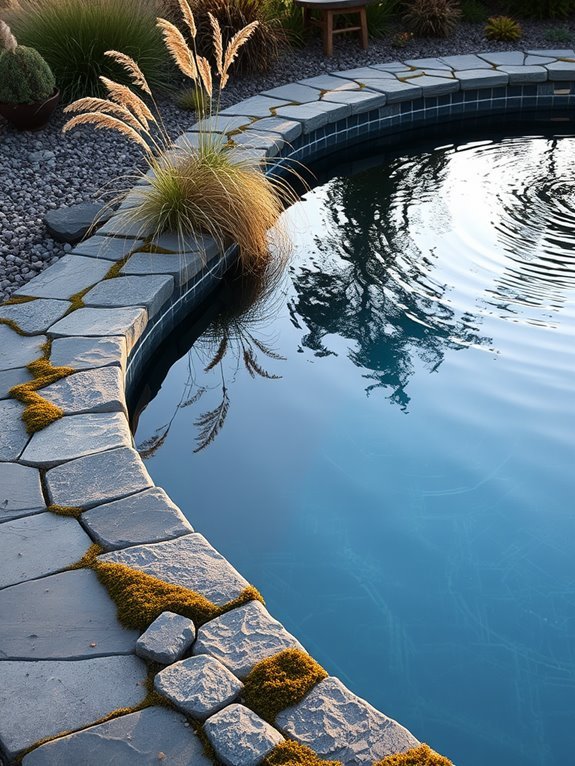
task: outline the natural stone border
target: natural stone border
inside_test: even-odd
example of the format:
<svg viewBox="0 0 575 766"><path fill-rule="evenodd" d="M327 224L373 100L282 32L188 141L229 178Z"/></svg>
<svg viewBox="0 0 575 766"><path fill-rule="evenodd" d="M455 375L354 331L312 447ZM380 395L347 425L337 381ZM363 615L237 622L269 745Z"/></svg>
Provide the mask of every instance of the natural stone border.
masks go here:
<svg viewBox="0 0 575 766"><path fill-rule="evenodd" d="M145 698L146 665L135 655L158 656L157 635L166 635L166 656L179 658L192 633L174 635L173 619L165 618L147 638L117 625L109 598L91 569L67 571L94 539L108 552L100 560L122 562L171 584L186 585L218 604L232 601L247 583L190 525L161 489L155 487L134 447L127 424L126 389L133 385L150 354L188 311L208 295L235 257L233 248L221 254L214 242L181 243L170 233L151 242L162 253L144 252L135 227L126 227L120 214L113 217L92 237L17 292L34 300L0 307L0 421L0 647L0 748L9 760L41 738L88 726L121 706L131 709ZM315 77L268 91L226 109L216 118L194 126L179 142L195 143L201 126L226 134L241 153L248 152L269 163L268 172L281 173L294 162L306 162L366 139L463 116L534 109L564 108L575 105L575 51L546 50L443 57L388 63ZM200 721L207 716L206 733L219 758L230 766L257 763L286 735L312 747L318 754L352 765L370 762L418 744L408 731L352 694L334 677L322 679L299 703L279 713L274 728L235 702L245 677L258 661L300 644L254 600L204 624L192 646L192 656L158 676L157 686L179 701L182 683L195 689L197 705L190 707ZM137 766L195 751L200 764L207 763L195 734L175 711L151 709L131 713L40 747L24 758L25 766L77 763L100 766L113 758L118 742L127 744L123 764ZM65 416L30 437L22 424L23 405L5 396L12 386L30 380L26 368L52 339L50 362L56 367L71 367L75 373L40 390L47 401L62 409ZM51 505L72 516L84 510L78 521L47 513ZM220 677L223 688L212 689L208 680ZM116 263L119 275L103 281ZM33 337L17 335L14 326Z"/></svg>

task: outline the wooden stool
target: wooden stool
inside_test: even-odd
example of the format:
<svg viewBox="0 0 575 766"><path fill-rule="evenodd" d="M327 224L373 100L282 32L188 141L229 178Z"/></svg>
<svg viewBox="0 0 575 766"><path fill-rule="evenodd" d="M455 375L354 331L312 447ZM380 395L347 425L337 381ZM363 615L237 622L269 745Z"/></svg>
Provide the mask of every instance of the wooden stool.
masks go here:
<svg viewBox="0 0 575 766"><path fill-rule="evenodd" d="M304 25L306 29L312 25L321 27L323 42L324 54L329 57L333 55L333 35L350 32L359 32L362 49L368 49L368 35L366 7L368 0L330 0L294 0L296 5L303 7ZM359 15L359 25L342 28L336 28L334 24L334 18L339 15ZM314 10L319 13L319 18L312 15Z"/></svg>

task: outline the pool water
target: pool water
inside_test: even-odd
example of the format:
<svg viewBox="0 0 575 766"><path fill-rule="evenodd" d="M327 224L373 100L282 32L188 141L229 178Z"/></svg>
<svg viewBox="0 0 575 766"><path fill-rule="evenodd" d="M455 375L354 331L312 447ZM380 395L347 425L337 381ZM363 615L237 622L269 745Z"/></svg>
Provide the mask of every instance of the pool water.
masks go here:
<svg viewBox="0 0 575 766"><path fill-rule="evenodd" d="M546 766L573 763L575 739L575 395L575 137L544 134L395 149L349 165L285 212L283 222L295 245L286 268L242 281L230 278L222 295L234 295L186 355L173 365L154 401L140 414L137 438L155 482L165 487L193 523L263 593L270 611L287 626L326 669L460 766Z"/></svg>

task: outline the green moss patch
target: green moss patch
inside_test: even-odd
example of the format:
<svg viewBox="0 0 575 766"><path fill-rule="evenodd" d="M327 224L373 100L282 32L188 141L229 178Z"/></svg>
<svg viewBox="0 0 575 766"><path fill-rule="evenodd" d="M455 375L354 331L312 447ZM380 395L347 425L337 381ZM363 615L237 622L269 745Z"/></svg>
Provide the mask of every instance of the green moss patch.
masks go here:
<svg viewBox="0 0 575 766"><path fill-rule="evenodd" d="M375 763L374 766L453 766L452 761L445 757L440 755L434 751L426 744L423 744L418 747L402 753L389 756Z"/></svg>
<svg viewBox="0 0 575 766"><path fill-rule="evenodd" d="M30 296L18 296L14 295L9 298L5 301L4 301L2 305L15 305L27 303L38 299Z"/></svg>
<svg viewBox="0 0 575 766"><path fill-rule="evenodd" d="M78 518L82 515L83 509L78 507L74 507L52 504L47 507L47 510L52 513L63 516Z"/></svg>
<svg viewBox="0 0 575 766"><path fill-rule="evenodd" d="M63 410L42 397L37 391L42 388L74 373L75 369L68 367L54 367L48 359L51 347L49 340L42 346L43 356L26 366L34 377L30 381L12 387L9 392L12 397L26 405L22 417L28 433L32 434L46 427L64 415Z"/></svg>
<svg viewBox="0 0 575 766"><path fill-rule="evenodd" d="M4 318L0 318L0 324L6 325L15 332L21 336L30 337L32 334L24 332L15 321L10 319Z"/></svg>
<svg viewBox="0 0 575 766"><path fill-rule="evenodd" d="M286 649L256 664L245 681L244 695L246 704L263 719L273 724L279 712L301 701L311 689L329 674L309 655L299 649Z"/></svg>
<svg viewBox="0 0 575 766"><path fill-rule="evenodd" d="M312 749L296 742L286 740L275 747L266 757L263 762L262 766L342 766L341 762L337 761L330 761L321 759Z"/></svg>

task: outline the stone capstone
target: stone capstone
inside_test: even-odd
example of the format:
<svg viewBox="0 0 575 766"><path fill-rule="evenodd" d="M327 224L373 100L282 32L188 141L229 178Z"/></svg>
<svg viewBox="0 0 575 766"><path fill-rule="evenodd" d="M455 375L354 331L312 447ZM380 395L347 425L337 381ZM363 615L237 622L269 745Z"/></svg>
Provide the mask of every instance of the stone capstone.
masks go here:
<svg viewBox="0 0 575 766"><path fill-rule="evenodd" d="M66 415L90 413L115 412L126 412L124 389L124 379L121 369L117 366L109 366L100 368L78 372L42 389L42 396L49 401L63 410Z"/></svg>
<svg viewBox="0 0 575 766"><path fill-rule="evenodd" d="M82 308L73 312L53 325L50 330L50 334L54 337L81 336L94 337L125 336L128 352L132 348L144 330L147 322L147 313L144 308L128 307L126 308Z"/></svg>
<svg viewBox="0 0 575 766"><path fill-rule="evenodd" d="M112 261L117 261L121 260L144 244L144 240L116 237L100 236L96 235L79 244L73 251L74 255L80 255Z"/></svg>
<svg viewBox="0 0 575 766"><path fill-rule="evenodd" d="M183 586L199 593L217 605L223 605L238 597L248 585L247 581L233 568L229 562L210 545L202 535L195 533L164 542L137 546L112 552L98 557L101 561L119 563L151 575L165 582Z"/></svg>
<svg viewBox="0 0 575 766"><path fill-rule="evenodd" d="M127 355L125 338L118 336L114 336L107 338L69 337L52 340L50 360L54 366L68 366L78 370L90 370L101 367L110 366L119 366L123 371L126 367Z"/></svg>
<svg viewBox="0 0 575 766"><path fill-rule="evenodd" d="M172 702L178 709L196 719L204 720L231 703L239 696L243 689L243 684L224 666L214 658L206 656L197 656L178 662L161 671L155 676L154 685L157 692Z"/></svg>
<svg viewBox="0 0 575 766"><path fill-rule="evenodd" d="M74 244L82 239L88 232L92 226L107 221L111 213L109 207L94 203L78 203L78 204L47 211L44 220L49 233L57 242L65 242Z"/></svg>
<svg viewBox="0 0 575 766"><path fill-rule="evenodd" d="M170 297L174 288L174 280L172 276L152 275L150 276L123 276L118 278L104 280L93 287L83 298L84 304L91 307L108 307L141 306L147 309L149 319L156 314Z"/></svg>
<svg viewBox="0 0 575 766"><path fill-rule="evenodd" d="M202 256L196 252L174 253L157 253L135 252L121 269L121 275L167 275L173 277L176 285L181 286L188 282L202 270Z"/></svg>
<svg viewBox="0 0 575 766"><path fill-rule="evenodd" d="M31 281L18 290L16 294L32 296L43 298L69 299L76 294L104 278L110 267L110 263L108 261L68 254L39 274Z"/></svg>
<svg viewBox="0 0 575 766"><path fill-rule="evenodd" d="M366 702L349 691L338 678L328 677L315 686L299 704L281 711L276 720L276 726L288 737L310 747L322 758L341 761L346 766L355 766L376 761L392 754L403 752L420 744L407 729L378 711Z"/></svg>
<svg viewBox="0 0 575 766"><path fill-rule="evenodd" d="M75 519L56 515L51 513L41 513L6 522L3 526L0 538L0 589L5 587L36 578L61 570L77 562L91 545L91 540Z"/></svg>
<svg viewBox="0 0 575 766"><path fill-rule="evenodd" d="M76 661L40 661L36 662L0 661L0 744L9 760L41 739L88 726L118 708L138 705L145 697L146 664L134 656L119 657L115 656Z"/></svg>
<svg viewBox="0 0 575 766"><path fill-rule="evenodd" d="M7 462L0 462L0 522L6 521L38 512L44 510L45 504L41 488L40 473L37 469Z"/></svg>
<svg viewBox="0 0 575 766"><path fill-rule="evenodd" d="M65 506L88 508L125 497L151 487L153 483L137 452L130 448L121 448L83 457L53 468L46 473L46 482L50 503Z"/></svg>
<svg viewBox="0 0 575 766"><path fill-rule="evenodd" d="M304 649L301 645L277 620L273 619L262 604L258 601L252 601L242 606L234 609L204 624L198 631L198 636L193 648L194 655L208 654L218 659L240 678L245 678L257 662L288 648Z"/></svg>
<svg viewBox="0 0 575 766"><path fill-rule="evenodd" d="M181 615L166 611L153 621L136 642L136 653L145 659L167 665L181 659L195 639L196 631L192 620Z"/></svg>
<svg viewBox="0 0 575 766"><path fill-rule="evenodd" d="M205 755L201 741L183 716L171 710L154 706L109 721L47 743L33 751L23 759L23 766L157 766L164 763L168 766L212 766L211 760Z"/></svg>
<svg viewBox="0 0 575 766"><path fill-rule="evenodd" d="M46 337L42 336L38 337L24 337L20 335L7 325L0 323L0 370L10 370L16 368L22 368L34 360L39 358L41 354L41 346L46 341Z"/></svg>
<svg viewBox="0 0 575 766"><path fill-rule="evenodd" d="M204 725L204 730L219 760L226 766L257 766L283 739L279 732L260 718L248 708L238 704L234 704L225 708L208 719Z"/></svg>
<svg viewBox="0 0 575 766"><path fill-rule="evenodd" d="M14 461L19 458L30 438L22 420L22 414L24 410L24 406L20 403L11 399L0 401L0 461Z"/></svg>
<svg viewBox="0 0 575 766"><path fill-rule="evenodd" d="M63 317L70 307L69 301L46 299L41 298L23 303L0 306L0 318L15 322L22 331L31 335L41 334Z"/></svg>

